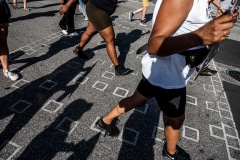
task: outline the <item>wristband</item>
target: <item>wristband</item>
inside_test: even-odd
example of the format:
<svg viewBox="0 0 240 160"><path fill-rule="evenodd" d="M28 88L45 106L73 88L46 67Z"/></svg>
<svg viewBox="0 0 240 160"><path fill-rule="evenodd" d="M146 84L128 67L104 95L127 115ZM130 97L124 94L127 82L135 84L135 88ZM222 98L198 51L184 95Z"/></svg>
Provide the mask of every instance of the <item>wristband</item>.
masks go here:
<svg viewBox="0 0 240 160"><path fill-rule="evenodd" d="M219 9L220 10L224 9L225 8L221 6Z"/></svg>

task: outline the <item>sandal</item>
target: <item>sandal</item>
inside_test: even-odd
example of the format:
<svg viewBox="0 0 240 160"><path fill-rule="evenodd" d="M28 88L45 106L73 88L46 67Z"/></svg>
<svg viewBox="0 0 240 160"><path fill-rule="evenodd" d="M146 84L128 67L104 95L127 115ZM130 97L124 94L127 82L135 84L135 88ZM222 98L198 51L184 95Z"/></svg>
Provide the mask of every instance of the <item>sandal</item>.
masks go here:
<svg viewBox="0 0 240 160"><path fill-rule="evenodd" d="M28 12L32 10L28 8L24 8L24 11L28 11Z"/></svg>
<svg viewBox="0 0 240 160"><path fill-rule="evenodd" d="M18 7L17 3L15 2L13 2L12 5L14 9L17 9Z"/></svg>

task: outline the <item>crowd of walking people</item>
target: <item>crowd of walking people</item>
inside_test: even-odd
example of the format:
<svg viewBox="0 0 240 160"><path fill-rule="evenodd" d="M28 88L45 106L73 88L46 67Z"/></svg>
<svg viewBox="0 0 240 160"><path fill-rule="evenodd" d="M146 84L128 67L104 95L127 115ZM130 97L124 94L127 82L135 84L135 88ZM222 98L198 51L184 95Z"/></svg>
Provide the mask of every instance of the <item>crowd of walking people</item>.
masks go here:
<svg viewBox="0 0 240 160"><path fill-rule="evenodd" d="M110 136L117 136L120 132L115 122L118 117L133 109L143 105L151 98L155 97L159 107L166 117L166 122L164 127L165 143L161 154L168 159L183 160L190 160L191 156L178 146L180 131L185 119L186 93L186 86L196 67L200 66L203 60L197 60L193 62L189 63L189 57L199 52L203 57L207 55L209 51L208 46L223 42L228 36L238 17L238 7L229 14L224 14L226 10L215 0L181 0L177 1L171 0L157 0L153 13L152 22L152 28L149 39L146 39L147 46L146 51L141 61L142 67L142 76L134 93L129 97L123 99L119 102L96 122L96 127L104 131ZM98 33L105 42L107 54L115 68L115 74L119 76L123 76L132 72L130 68L125 68L124 64L120 64L115 46L115 36L113 24L110 16L113 14L117 6L117 0L87 0L86 5L80 0L58 0L62 5L58 11L63 16L59 23L62 33L66 35L75 36L79 34L75 31L74 20L74 15L78 2L86 21L88 20L86 29L80 38L78 45L74 47L73 53L82 59L88 59L88 56L84 53L83 49L93 36ZM0 8L0 58L4 75L14 81L19 78L18 74L12 72L9 68L9 53L7 41L9 19L11 15L8 5L5 0L1 0ZM129 21L132 21L133 16L139 12L143 12L139 23L146 26L146 14L149 4L149 0L143 0L142 7L134 11L129 11ZM210 3L214 3L223 15L213 19L208 11ZM24 2L24 10L29 10L26 6L26 0ZM13 7L18 7L16 1L13 1Z"/></svg>

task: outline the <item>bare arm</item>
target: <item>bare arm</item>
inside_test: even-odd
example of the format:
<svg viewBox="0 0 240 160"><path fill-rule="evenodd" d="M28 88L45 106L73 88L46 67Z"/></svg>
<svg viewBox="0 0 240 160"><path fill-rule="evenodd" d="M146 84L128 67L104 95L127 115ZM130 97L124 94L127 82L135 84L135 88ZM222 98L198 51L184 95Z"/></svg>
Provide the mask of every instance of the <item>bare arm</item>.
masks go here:
<svg viewBox="0 0 240 160"><path fill-rule="evenodd" d="M193 32L173 37L170 35L173 33L179 28L187 17L188 14L191 9L194 0L163 0L161 5L151 34L148 43L148 50L149 54L161 56L168 56L178 52L180 52L196 46L203 45L209 45L220 42L226 39L226 36L230 33L229 29L233 27L234 23L234 19L237 19L238 12L233 15L226 15L213 20L197 30Z"/></svg>
<svg viewBox="0 0 240 160"><path fill-rule="evenodd" d="M64 3L64 0L59 0L59 3L62 4Z"/></svg>
<svg viewBox="0 0 240 160"><path fill-rule="evenodd" d="M220 9L221 13L224 13L226 11L225 8L224 9L218 0L214 0L210 1L218 8L219 11Z"/></svg>
<svg viewBox="0 0 240 160"><path fill-rule="evenodd" d="M69 8L73 3L77 1L78 0L68 0L66 4L60 7L59 14L61 15L67 12Z"/></svg>

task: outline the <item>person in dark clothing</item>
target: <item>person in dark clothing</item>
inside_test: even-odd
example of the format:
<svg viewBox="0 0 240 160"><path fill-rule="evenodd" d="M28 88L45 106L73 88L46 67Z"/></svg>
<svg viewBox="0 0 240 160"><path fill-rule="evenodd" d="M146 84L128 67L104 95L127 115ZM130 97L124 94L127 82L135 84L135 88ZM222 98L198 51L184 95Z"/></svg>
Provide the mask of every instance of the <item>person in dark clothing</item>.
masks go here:
<svg viewBox="0 0 240 160"><path fill-rule="evenodd" d="M94 0L88 0L87 4L86 5L86 10L89 21L85 32L82 34L79 45L76 46L73 52L73 53L77 55L81 58L83 59L87 59L88 57L84 54L83 50L84 46L88 43L95 34L99 33L100 35L104 40L106 44L106 48L108 55L112 62L115 67L115 74L118 75L126 75L132 72L132 70L124 67L123 65L120 65L117 56L117 52L115 46L115 35L112 23L110 16L114 11L114 5L112 11L110 6L110 12L101 8L99 8L104 6L104 4L100 4L104 1ZM65 14L70 9L69 7L77 0L69 0L66 4L61 7L59 13L61 14Z"/></svg>
<svg viewBox="0 0 240 160"><path fill-rule="evenodd" d="M77 2L74 2L69 8L68 12L64 13L63 17L62 18L59 23L60 28L62 29L62 33L65 35L75 36L79 35L76 31L75 33L74 17L77 4ZM59 0L59 1L62 5L66 4L68 0Z"/></svg>
<svg viewBox="0 0 240 160"><path fill-rule="evenodd" d="M8 34L8 27L9 19L11 16L10 10L5 0L0 0L0 36L0 60L2 67L4 76L12 80L13 81L17 80L19 78L18 74L15 73L9 70L9 52L7 40Z"/></svg>

